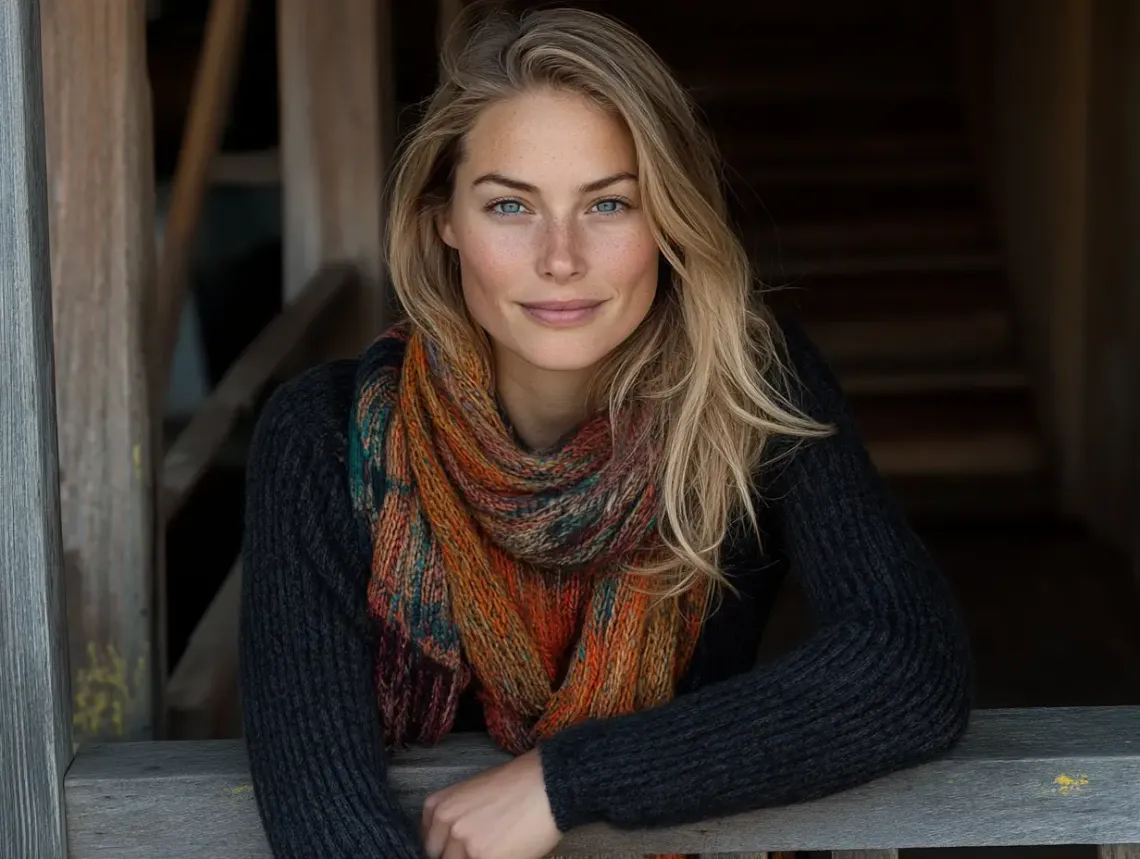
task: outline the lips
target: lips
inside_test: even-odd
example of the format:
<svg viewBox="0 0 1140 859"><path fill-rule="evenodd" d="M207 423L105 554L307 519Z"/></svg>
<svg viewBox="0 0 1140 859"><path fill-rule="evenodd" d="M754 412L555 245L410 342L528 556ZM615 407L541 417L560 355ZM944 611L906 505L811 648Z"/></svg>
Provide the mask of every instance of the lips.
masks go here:
<svg viewBox="0 0 1140 859"><path fill-rule="evenodd" d="M536 320L548 325L559 326L575 325L590 320L598 311L605 301L592 299L577 299L558 301L530 302L521 304L523 311Z"/></svg>

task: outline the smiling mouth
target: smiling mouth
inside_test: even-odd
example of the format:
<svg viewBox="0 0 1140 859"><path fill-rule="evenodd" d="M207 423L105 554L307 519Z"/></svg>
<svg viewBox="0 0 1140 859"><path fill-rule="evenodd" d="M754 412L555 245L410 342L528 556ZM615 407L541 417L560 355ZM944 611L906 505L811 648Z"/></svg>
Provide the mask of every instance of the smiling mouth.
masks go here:
<svg viewBox="0 0 1140 859"><path fill-rule="evenodd" d="M579 300L524 303L520 305L527 314L537 320L548 325L561 326L577 324L588 320L595 315L605 302L601 300L580 299Z"/></svg>

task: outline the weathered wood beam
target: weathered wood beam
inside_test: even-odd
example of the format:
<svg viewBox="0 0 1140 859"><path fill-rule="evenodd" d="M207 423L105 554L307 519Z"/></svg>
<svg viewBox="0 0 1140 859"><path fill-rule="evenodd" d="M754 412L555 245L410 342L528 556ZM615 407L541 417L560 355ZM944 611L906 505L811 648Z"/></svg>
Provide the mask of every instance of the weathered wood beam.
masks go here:
<svg viewBox="0 0 1140 859"><path fill-rule="evenodd" d="M155 588L153 436L145 357L145 308L154 282L155 238L152 138L143 0L97 3L41 0L51 253L64 555L67 580L74 730L77 742L100 738L139 739L153 737L159 713L160 678L164 678L163 619Z"/></svg>
<svg viewBox="0 0 1140 859"><path fill-rule="evenodd" d="M1098 855L1099 859L1140 859L1140 844L1114 844L1112 845L1100 845L1098 848Z"/></svg>
<svg viewBox="0 0 1140 859"><path fill-rule="evenodd" d="M153 369L154 396L159 399L166 391L187 289L188 271L206 192L211 181L211 168L229 112L232 90L244 37L248 0L211 0L203 42L174 178L163 234L163 244L158 271L153 330L155 362ZM156 408L163 400L157 399Z"/></svg>
<svg viewBox="0 0 1140 859"><path fill-rule="evenodd" d="M51 296L41 71L39 3L35 0L0 3L0 674L6 688L0 698L0 856L28 859L63 859L67 856L63 780L72 755L70 724L51 324Z"/></svg>
<svg viewBox="0 0 1140 859"><path fill-rule="evenodd" d="M363 276L329 351L348 355L359 351L380 333L390 320L388 291L384 275L382 239L384 220L382 195L394 130L390 0L278 0L278 28L281 160L284 214L284 301L292 302L324 262L345 260L357 264Z"/></svg>
<svg viewBox="0 0 1140 859"><path fill-rule="evenodd" d="M238 676L239 662L238 647L242 569L240 557L229 573L193 632L183 655L172 673L167 692L169 715L168 736L173 740L207 740L240 735L228 733L235 714L239 712Z"/></svg>
<svg viewBox="0 0 1140 859"><path fill-rule="evenodd" d="M357 281L355 270L345 265L329 265L317 273L298 298L270 322L234 362L165 455L162 474L163 513L166 523L175 515L218 454L238 418L254 406L257 398L271 380L303 347L309 337L327 319L329 312Z"/></svg>
<svg viewBox="0 0 1140 859"><path fill-rule="evenodd" d="M1140 843L1140 754L1134 738L1140 734L1140 707L993 710L976 712L965 738L942 758L821 799L714 820L643 831L590 826L569 832L557 852L571 854L688 852L731 853L779 850L871 851L880 856L901 848ZM66 780L68 830L73 858L166 859L175 855L269 857L241 740L150 744L103 744L80 750ZM394 754L390 781L408 814L417 814L426 795L506 759L484 738L455 734L437 747Z"/></svg>

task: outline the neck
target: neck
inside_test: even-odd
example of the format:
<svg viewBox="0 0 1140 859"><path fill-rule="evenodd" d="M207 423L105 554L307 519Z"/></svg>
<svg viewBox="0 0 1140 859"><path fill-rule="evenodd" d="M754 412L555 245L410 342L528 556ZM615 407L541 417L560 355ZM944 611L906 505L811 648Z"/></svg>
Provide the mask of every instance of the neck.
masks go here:
<svg viewBox="0 0 1140 859"><path fill-rule="evenodd" d="M547 371L526 364L515 356L502 355L501 350L495 349L497 393L515 432L529 450L536 451L550 448L588 417L588 386L592 374L589 370L579 371Z"/></svg>

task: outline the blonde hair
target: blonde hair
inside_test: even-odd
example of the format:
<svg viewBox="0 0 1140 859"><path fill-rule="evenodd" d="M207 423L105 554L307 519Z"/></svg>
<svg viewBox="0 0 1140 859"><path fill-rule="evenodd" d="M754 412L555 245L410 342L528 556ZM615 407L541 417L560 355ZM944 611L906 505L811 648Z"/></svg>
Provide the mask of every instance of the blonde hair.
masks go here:
<svg viewBox="0 0 1140 859"><path fill-rule="evenodd" d="M743 518L759 533L753 475L774 435L800 439L828 431L792 407L787 392L788 370L780 358L779 333L757 296L745 251L728 223L717 151L697 117L693 102L646 42L607 16L578 9L548 9L515 15L479 4L467 8L448 38L441 61L441 81L419 123L402 145L392 176L387 260L397 297L410 319L447 351L449 343L483 339L466 312L455 257L438 235L434 219L448 203L465 136L486 106L541 87L580 94L623 120L635 144L642 201L667 270L658 299L645 320L607 361L594 385L613 416L635 401L654 409L653 431L662 449L658 477L663 499L658 533L668 549L663 561L637 571L664 577L668 593L677 594L703 576L725 585L719 562L721 544L732 523Z"/></svg>

